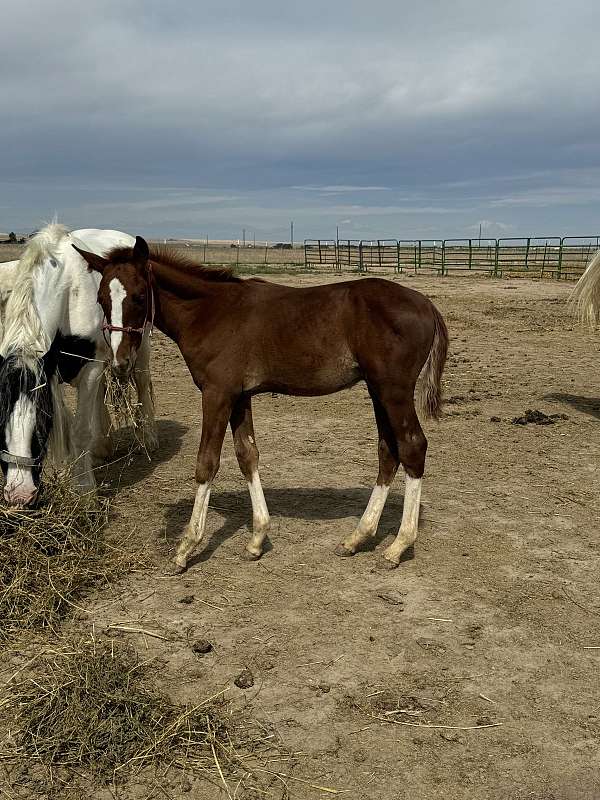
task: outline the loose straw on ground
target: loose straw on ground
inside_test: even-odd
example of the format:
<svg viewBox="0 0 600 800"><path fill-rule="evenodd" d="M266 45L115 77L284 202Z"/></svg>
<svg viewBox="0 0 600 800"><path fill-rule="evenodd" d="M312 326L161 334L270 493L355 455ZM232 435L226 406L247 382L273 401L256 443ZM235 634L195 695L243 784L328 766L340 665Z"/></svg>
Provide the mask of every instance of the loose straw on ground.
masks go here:
<svg viewBox="0 0 600 800"><path fill-rule="evenodd" d="M82 610L78 600L87 590L107 582L109 577L127 569L136 558L132 550L118 547L116 543L105 539L103 531L107 518L108 508L106 502L89 495L82 495L73 490L67 472L45 475L39 500L35 508L17 508L0 506L0 642L27 630L54 628L67 611L74 609Z"/></svg>
<svg viewBox="0 0 600 800"><path fill-rule="evenodd" d="M65 640L48 647L4 687L5 698L0 697L0 716L9 733L0 744L0 762L13 770L13 786L22 773L23 766L34 763L42 770L46 781L57 789L84 779L85 787L109 780L123 782L141 773L156 775L158 770L166 772L174 766L221 785L230 796L229 781L238 781L244 787L250 781L264 788L264 775L271 761L291 757L280 745L274 733L244 711L235 711L219 692L196 704L180 705L167 698L152 682L150 664L140 662L134 649L128 643L102 638L83 638L77 641Z"/></svg>

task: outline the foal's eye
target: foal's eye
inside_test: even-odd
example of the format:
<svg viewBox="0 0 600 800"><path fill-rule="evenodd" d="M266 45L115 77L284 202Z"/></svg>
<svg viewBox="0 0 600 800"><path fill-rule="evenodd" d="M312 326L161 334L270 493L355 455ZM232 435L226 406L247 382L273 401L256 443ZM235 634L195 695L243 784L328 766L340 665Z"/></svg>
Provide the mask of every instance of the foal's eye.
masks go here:
<svg viewBox="0 0 600 800"><path fill-rule="evenodd" d="M133 302L137 305L139 305L143 304L144 299L144 295L139 293L135 293L132 298Z"/></svg>

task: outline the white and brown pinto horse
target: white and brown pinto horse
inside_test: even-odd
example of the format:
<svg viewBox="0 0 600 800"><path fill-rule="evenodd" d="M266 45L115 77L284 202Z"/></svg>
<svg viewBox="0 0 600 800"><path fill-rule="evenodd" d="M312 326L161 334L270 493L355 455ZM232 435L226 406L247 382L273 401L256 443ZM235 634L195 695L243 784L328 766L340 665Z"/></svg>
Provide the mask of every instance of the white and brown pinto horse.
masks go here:
<svg viewBox="0 0 600 800"><path fill-rule="evenodd" d="M591 330L595 329L600 319L600 249L594 255L576 285L569 298L569 306L583 324L588 326Z"/></svg>
<svg viewBox="0 0 600 800"><path fill-rule="evenodd" d="M373 402L379 435L379 476L366 509L355 531L346 537L336 550L339 555L352 555L375 534L390 486L400 463L407 474L402 520L396 540L383 553L386 566L398 566L403 553L416 539L427 442L415 411L414 392L418 376L423 370L424 406L427 415L438 416L441 405L441 379L447 353L448 336L441 314L424 295L384 279L365 279L304 288L294 288L258 280L237 278L227 269L208 269L163 247L149 249L145 241L137 236L135 247L117 248L104 258L78 249L91 267L102 274L98 297L108 321L123 338L112 340L114 360L127 369L150 313L156 326L177 343L195 382L203 394L203 425L196 469L198 487L192 516L175 556L176 567L183 570L191 553L203 538L211 487L219 466L222 444L227 426L231 426L237 458L248 483L253 509L253 534L246 548L246 558L260 558L270 518L258 474L258 453L253 430L251 397L266 392L310 396L330 394L365 379Z"/></svg>
<svg viewBox="0 0 600 800"><path fill-rule="evenodd" d="M2 316L0 344L0 463L6 479L4 495L9 504L28 505L36 498L41 470L47 451L52 452L56 461L73 463L74 483L85 492L95 488L93 464L110 454L109 419L105 403L103 370L112 353L103 331L103 312L97 301L99 277L90 272L86 263L72 248L74 241L96 252L104 253L116 246L131 246L135 240L127 234L116 231L89 229L70 232L62 226L53 224L45 227L30 240L20 260L0 267L0 294L7 297ZM148 448L155 449L156 438L149 366L149 340L145 333L133 375L136 383ZM74 420L66 409L61 385L65 381L77 389L77 407Z"/></svg>

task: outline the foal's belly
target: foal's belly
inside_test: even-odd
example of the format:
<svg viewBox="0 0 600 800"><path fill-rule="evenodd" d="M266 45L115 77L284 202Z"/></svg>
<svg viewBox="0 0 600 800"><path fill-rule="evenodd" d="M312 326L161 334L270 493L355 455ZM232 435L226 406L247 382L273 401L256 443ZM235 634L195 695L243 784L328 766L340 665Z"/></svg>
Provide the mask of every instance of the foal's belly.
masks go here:
<svg viewBox="0 0 600 800"><path fill-rule="evenodd" d="M350 353L322 359L298 360L292 363L280 363L273 365L268 369L251 369L244 382L244 390L252 394L256 394L269 391L287 395L310 396L330 394L353 385L362 379L362 373Z"/></svg>

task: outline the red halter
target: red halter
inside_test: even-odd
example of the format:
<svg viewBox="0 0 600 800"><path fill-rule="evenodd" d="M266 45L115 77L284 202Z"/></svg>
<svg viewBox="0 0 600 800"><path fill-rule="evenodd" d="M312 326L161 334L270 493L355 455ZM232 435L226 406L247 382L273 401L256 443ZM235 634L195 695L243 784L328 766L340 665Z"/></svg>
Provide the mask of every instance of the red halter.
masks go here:
<svg viewBox="0 0 600 800"><path fill-rule="evenodd" d="M154 295L152 281L152 272L151 263L147 262L147 286L148 290L146 314L142 326L137 328L129 326L115 326L105 321L102 326L102 330L104 335L108 332L118 332L144 334L147 327L149 325L151 336L154 327L155 305Z"/></svg>

